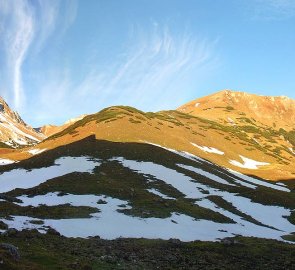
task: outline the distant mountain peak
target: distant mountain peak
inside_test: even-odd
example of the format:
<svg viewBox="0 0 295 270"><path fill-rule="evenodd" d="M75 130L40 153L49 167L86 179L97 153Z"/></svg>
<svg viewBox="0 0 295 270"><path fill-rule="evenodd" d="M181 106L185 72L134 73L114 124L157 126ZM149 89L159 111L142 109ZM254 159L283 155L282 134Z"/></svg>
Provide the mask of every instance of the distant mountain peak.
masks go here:
<svg viewBox="0 0 295 270"><path fill-rule="evenodd" d="M36 143L43 139L43 135L38 133L31 127L27 125L19 115L18 113L11 110L9 106L1 96L0 98L0 141L8 146L13 147L17 147L20 145L28 145Z"/></svg>
<svg viewBox="0 0 295 270"><path fill-rule="evenodd" d="M264 96L226 89L210 95L196 99L181 106L176 110L196 116L200 116L206 118L219 121L231 117L231 119L245 117L252 118L267 126L271 126L276 125L277 127L286 128L289 130L294 128L295 118L295 100L285 96Z"/></svg>

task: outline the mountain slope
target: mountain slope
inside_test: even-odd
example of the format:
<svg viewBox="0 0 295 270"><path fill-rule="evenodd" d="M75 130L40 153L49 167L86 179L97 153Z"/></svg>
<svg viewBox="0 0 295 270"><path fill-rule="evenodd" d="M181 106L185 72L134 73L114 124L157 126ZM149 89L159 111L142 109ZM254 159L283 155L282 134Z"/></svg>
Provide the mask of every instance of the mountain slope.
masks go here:
<svg viewBox="0 0 295 270"><path fill-rule="evenodd" d="M105 109L96 114L90 115L75 123L59 133L55 134L40 143L37 147L40 151L50 149L82 139L92 134L96 136L97 139L101 139L118 142L141 142L160 145L169 148L190 153L202 157L222 166L245 174L254 175L270 180L293 179L295 171L294 164L295 156L293 152L294 147L290 142L292 138L292 133L286 131L286 133L272 129L265 130L254 125L247 125L239 127L223 124L203 118L193 116L176 111L166 111L155 113L145 113L130 107L117 106Z"/></svg>
<svg viewBox="0 0 295 270"><path fill-rule="evenodd" d="M6 145L7 146L15 147L39 143L44 137L42 134L38 133L32 128L26 124L16 112L12 111L4 100L0 96L0 142L2 143L2 147Z"/></svg>
<svg viewBox="0 0 295 270"><path fill-rule="evenodd" d="M47 137L52 136L52 135L57 133L60 132L76 122L80 120L86 116L87 115L81 115L81 116L74 118L71 119L67 121L63 124L59 126L55 125L45 125L41 127L37 128L35 128L36 131L41 133L45 135Z"/></svg>
<svg viewBox="0 0 295 270"><path fill-rule="evenodd" d="M294 220L294 182L271 183L254 178L236 174L203 159L177 151L143 143L124 143L96 140L94 135L84 139L43 153L18 163L0 167L0 193L4 194L4 201L0 202L0 220L13 229L36 228L41 231L47 231L49 225L66 237L80 237L85 238L98 235L105 239L114 239L118 237L151 238L168 239L172 237L184 241L203 240L212 241L237 235L283 240L288 238L295 229ZM120 223L118 227L114 220Z"/></svg>
<svg viewBox="0 0 295 270"><path fill-rule="evenodd" d="M295 128L295 100L289 98L284 96L277 97L263 96L241 92L228 90L224 90L192 101L176 109L181 112L190 114L195 116L202 117L219 122L223 124L238 125L242 123L256 122L257 124L266 128L274 128L278 129L282 128L289 131Z"/></svg>
<svg viewBox="0 0 295 270"><path fill-rule="evenodd" d="M141 142L160 145L164 147L190 153L211 161L216 164L244 174L253 175L266 179L275 181L295 178L295 130L291 128L293 119L293 100L285 98L277 103L284 107L282 117L278 113L278 109L274 110L271 126L268 118L264 118L262 112L269 110L275 98L268 98L245 94L223 91L202 99L206 107L201 109L203 105L196 106L196 101L190 103L181 107L176 111L164 111L156 113L145 113L132 107L120 106L107 108L95 114L89 115L73 123L63 130L49 137L36 146L22 151L6 153L3 158L18 160L24 159L32 155L83 139L90 135L95 135L97 139L107 140L117 142ZM251 107L253 97L261 105L259 110L261 117L257 114L255 120ZM229 101L232 96L236 96L236 102L241 102L244 106ZM285 99L287 104L282 105Z"/></svg>
<svg viewBox="0 0 295 270"><path fill-rule="evenodd" d="M235 269L242 264L246 270L255 267L259 269L291 269L294 264L294 247L285 241L295 242L295 198L294 159L292 130L271 127L251 121L229 124L220 120L199 117L177 111L165 111L154 113L145 113L134 108L123 106L115 106L85 117L36 145L17 149L0 149L1 158L20 160L20 162L0 166L0 241L20 247L21 261L13 261L9 255L9 245L0 245L0 256L5 269L35 269L46 268L77 269L168 268L172 265L176 268ZM66 252L64 256L58 256L59 252Z"/></svg>

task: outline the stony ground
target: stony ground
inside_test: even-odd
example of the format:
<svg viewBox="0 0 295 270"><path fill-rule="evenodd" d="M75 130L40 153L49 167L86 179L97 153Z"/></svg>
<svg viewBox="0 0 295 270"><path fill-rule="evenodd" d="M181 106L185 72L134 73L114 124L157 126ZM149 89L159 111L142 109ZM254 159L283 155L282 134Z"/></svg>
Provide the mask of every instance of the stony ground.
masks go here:
<svg viewBox="0 0 295 270"><path fill-rule="evenodd" d="M161 240L133 239L119 239L111 241L103 240L98 238L82 239L65 238L59 235L53 230L49 230L47 234L41 234L36 231L26 231L18 232L10 229L8 232L0 236L0 243L9 243L17 247L20 255L20 259L15 258L8 250L0 246L0 269L7 269L35 270L46 269L143 269L242 269L291 269L295 269L295 245L280 242L271 240L266 240L254 238L238 238L224 240L221 242L202 242L198 241L185 243L178 240L172 239L167 241Z"/></svg>

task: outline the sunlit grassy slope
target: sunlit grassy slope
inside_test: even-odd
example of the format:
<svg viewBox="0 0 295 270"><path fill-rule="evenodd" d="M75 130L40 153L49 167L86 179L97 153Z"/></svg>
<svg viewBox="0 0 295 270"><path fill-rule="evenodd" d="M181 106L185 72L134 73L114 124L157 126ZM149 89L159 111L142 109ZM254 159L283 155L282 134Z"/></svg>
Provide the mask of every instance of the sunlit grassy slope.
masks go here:
<svg viewBox="0 0 295 270"><path fill-rule="evenodd" d="M161 146L191 153L209 160L220 165L243 173L255 175L269 180L291 179L295 179L294 153L292 153L295 144L293 131L288 131L271 127L265 128L258 124L254 120L243 117L238 123L238 125L232 125L224 124L211 120L182 113L178 111L166 111L155 113L145 113L130 107L126 107L118 106L105 109L96 114L90 115L75 123L64 130L48 138L35 147L39 149L50 149L79 140L93 134L97 139L101 139L118 142L141 142L157 144ZM15 159L25 159L32 155L26 149L18 150L2 149L2 156L6 158ZM230 161L243 162L240 156L261 162L270 163L267 165L259 166L255 169L241 168L230 163ZM196 146L216 148L220 153L211 153L203 149Z"/></svg>
<svg viewBox="0 0 295 270"><path fill-rule="evenodd" d="M109 107L95 114L89 115L53 135L34 147L19 150L5 149L0 149L2 157L15 160L25 159L33 155L28 152L30 149L47 150L82 139L90 135L95 135L97 139L107 140L117 142L139 142L156 144L169 148L190 153L202 157L222 166L250 175L254 175L271 180L295 179L295 128L294 121L295 117L294 100L283 97L263 97L247 94L241 92L221 91L216 94L193 101L181 107L177 110L165 111L154 113L149 112L145 113L134 108L125 106Z"/></svg>

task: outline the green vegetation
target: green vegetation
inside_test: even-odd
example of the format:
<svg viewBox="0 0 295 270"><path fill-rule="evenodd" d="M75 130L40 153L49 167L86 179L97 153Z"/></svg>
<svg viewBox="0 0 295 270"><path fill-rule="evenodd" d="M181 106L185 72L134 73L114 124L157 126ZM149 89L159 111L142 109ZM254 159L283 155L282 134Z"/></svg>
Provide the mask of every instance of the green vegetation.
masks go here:
<svg viewBox="0 0 295 270"><path fill-rule="evenodd" d="M240 211L236 208L230 203L225 200L221 197L217 196L208 196L208 199L213 202L220 207L232 213L242 217L244 219L254 224L262 226L269 227L261 223L254 219L250 216ZM272 228L271 226L270 228Z"/></svg>
<svg viewBox="0 0 295 270"><path fill-rule="evenodd" d="M295 147L295 132L294 128L293 130L288 132L281 128L280 127L279 134L280 135L281 135L287 140Z"/></svg>
<svg viewBox="0 0 295 270"><path fill-rule="evenodd" d="M292 234L286 235L282 237L283 239L288 241L293 242L295 243L295 234L294 233Z"/></svg>
<svg viewBox="0 0 295 270"><path fill-rule="evenodd" d="M183 198L183 194L174 188L165 184L166 183L157 180L157 184L149 183L146 177L124 167L118 162L113 161L104 163L100 166L98 171L93 174L83 173L73 173L49 181L31 189L23 190L16 190L8 193L13 196L18 196L22 194L26 194L32 196L59 191L63 193L78 194L91 194L100 195L102 194L128 201L131 209L121 210L126 214L141 217L158 217L165 218L170 216L174 212L183 213L193 217L211 220L223 223L232 223L232 220L214 211L193 204L191 200ZM41 218L42 209L48 211L47 216L50 212L47 210L57 210L53 207L47 207L48 209L39 207L30 209L24 208L19 208L20 213L27 213L28 217L33 215L29 211L35 211L34 217ZM175 200L164 199L148 191L149 188L155 188L172 197L179 198ZM0 204L0 211L3 211L3 215L7 215L12 212L17 215L17 211ZM83 214L83 209L88 213L94 210L90 208L77 209L77 213ZM60 206L62 213L70 213L64 206ZM7 213L3 210L7 209Z"/></svg>
<svg viewBox="0 0 295 270"><path fill-rule="evenodd" d="M219 213L197 205L195 200L186 198L183 194L172 186L150 175L144 175L123 166L119 161L110 160L114 157L122 157L128 160L151 162L163 165L189 177L194 181L210 187L230 192L250 199L261 204L282 206L294 210L295 192L284 192L261 186L254 190L246 187L225 185L176 165L183 164L189 166L196 166L196 162L152 145L136 143L118 143L106 141L97 141L93 135L81 141L57 148L4 168L0 168L0 172L9 169L25 168L30 169L51 166L58 157L65 156L89 156L99 160L100 165L94 169L92 173L73 173L52 179L33 188L27 189L17 189L7 193L6 202L0 202L0 217L8 218L13 215L26 215L40 219L33 222L37 224L42 224L42 218L63 218L88 217L91 213L98 212L97 208L85 207L74 207L70 205L27 207L22 207L12 203L15 197L23 195L33 196L59 191L61 196L66 193L73 194L84 194L105 195L126 201L126 209L122 206L119 211L125 214L138 217L156 217L165 218L170 217L172 213L182 213L197 219L204 219L222 223L233 223L234 221ZM1 269L155 269L218 269L279 269L283 267L290 270L295 263L295 245L269 240L237 237L233 240L218 242L195 242L185 243L175 240L120 239L112 241L103 240L98 238L83 239L65 238L51 230L46 234L40 234L36 231L8 232L0 236L0 242L9 243L19 247L22 259L14 262L6 250L0 248L0 259L4 262ZM261 226L266 226L240 210L219 196L206 197L220 207L243 218L248 221ZM228 171L220 167L204 162L198 162L198 167L217 176L225 178L229 183L233 183ZM155 189L164 194L175 199L165 199L148 191L148 189ZM291 190L295 189L295 181L284 181ZM290 217L286 217L291 223L295 223L293 211ZM290 241L294 239L294 235L283 236ZM8 229L5 224L0 222L0 229ZM199 190L206 196L207 190ZM98 201L98 205L104 201Z"/></svg>
<svg viewBox="0 0 295 270"><path fill-rule="evenodd" d="M110 241L97 238L83 239L65 238L53 233L49 234L41 234L34 230L19 232L5 236L0 236L0 242L10 243L18 247L21 257L20 261L14 261L9 253L0 247L0 258L4 261L1 265L1 269L6 270L38 270L43 269L58 270L71 270L75 269L84 270L121 269L203 269L211 270L216 269L234 270L238 269L245 270L251 269L258 270L292 269L295 264L295 247L294 245L271 240L252 238L235 237L222 242L202 242L198 241L186 243L173 239L167 241L163 240L133 239L119 239Z"/></svg>
<svg viewBox="0 0 295 270"><path fill-rule="evenodd" d="M0 142L0 148L7 148L12 149L12 147L2 142Z"/></svg>
<svg viewBox="0 0 295 270"><path fill-rule="evenodd" d="M36 187L25 190L20 189L12 191L7 194L13 197L24 195L33 196L50 192L58 192L74 194L94 194L99 195L103 194L113 197L128 201L132 209L125 209L124 212L129 215L144 217L166 217L170 216L172 212L180 212L196 218L201 218L223 222L232 222L231 220L220 214L198 206L194 202L189 199L184 198L184 195L174 188L162 181L148 181L154 178L151 176L139 174L123 166L117 161L109 161L113 157L123 157L127 159L157 163L186 175L198 182L216 188L241 195L249 198L255 202L270 205L277 205L289 208L294 210L295 192L286 193L261 186L255 190L244 187L227 186L211 180L206 177L177 166L176 164L183 164L191 166L195 166L195 162L160 148L151 145L136 143L119 143L104 141L96 141L94 136L66 146L60 147L43 154L38 155L19 163L9 165L10 169L22 167L28 169L44 167L53 165L55 159L61 156L91 156L100 160L102 163L99 167L95 169L93 174L85 173L72 173L50 180ZM205 162L198 165L202 169L221 177L225 177L228 173L226 170ZM170 197L176 198L177 200L164 199L146 190L151 188L154 188ZM286 181L287 186L292 184L292 181ZM0 203L0 212L4 210ZM228 206L226 210L232 211ZM0 172L5 169L0 167ZM42 156L46 154L46 159ZM227 181L231 182L230 177Z"/></svg>
<svg viewBox="0 0 295 270"><path fill-rule="evenodd" d="M135 120L131 118L129 118L129 122L133 123L134 124L138 124L143 122L136 120Z"/></svg>
<svg viewBox="0 0 295 270"><path fill-rule="evenodd" d="M72 206L69 204L54 206L49 206L43 205L36 207L28 206L24 207L8 202L0 202L0 218L8 218L13 215L28 216L35 218L46 219L72 218L85 218L90 217L90 214L95 213L100 211L95 208L81 206L77 207Z"/></svg>

